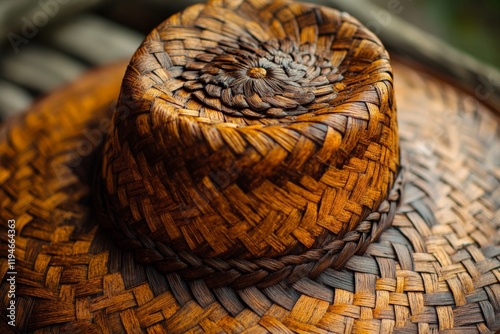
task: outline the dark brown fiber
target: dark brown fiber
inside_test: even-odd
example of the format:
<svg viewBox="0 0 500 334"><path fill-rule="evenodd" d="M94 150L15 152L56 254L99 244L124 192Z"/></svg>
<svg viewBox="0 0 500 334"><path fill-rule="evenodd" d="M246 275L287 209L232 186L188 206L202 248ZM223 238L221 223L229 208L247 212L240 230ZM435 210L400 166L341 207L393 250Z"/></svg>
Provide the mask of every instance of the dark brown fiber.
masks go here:
<svg viewBox="0 0 500 334"><path fill-rule="evenodd" d="M16 219L16 330L39 333L493 333L500 328L500 114L447 83L390 58L378 39L355 19L334 9L290 2L262 0L232 1L213 0L176 14L151 32L130 62L97 70L33 105L28 112L0 128L0 220ZM0 262L2 322L8 303L7 225L0 224Z"/></svg>

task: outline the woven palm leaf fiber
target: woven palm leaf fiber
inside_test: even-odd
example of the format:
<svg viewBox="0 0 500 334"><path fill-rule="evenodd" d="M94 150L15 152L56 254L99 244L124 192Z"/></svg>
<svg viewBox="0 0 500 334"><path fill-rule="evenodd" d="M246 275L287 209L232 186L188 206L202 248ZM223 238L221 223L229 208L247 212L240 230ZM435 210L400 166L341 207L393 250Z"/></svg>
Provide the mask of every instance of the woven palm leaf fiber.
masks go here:
<svg viewBox="0 0 500 334"><path fill-rule="evenodd" d="M172 17L151 32L127 66L120 64L95 71L35 104L29 111L0 129L0 253L2 333L12 331L50 333L492 333L500 329L500 123L498 112L449 84L390 58L378 39L351 16L333 9L284 1L213 1L192 7ZM15 264L8 263L9 219L15 219ZM10 300L16 300L15 327L7 325ZM11 275L15 277L15 299L9 297Z"/></svg>

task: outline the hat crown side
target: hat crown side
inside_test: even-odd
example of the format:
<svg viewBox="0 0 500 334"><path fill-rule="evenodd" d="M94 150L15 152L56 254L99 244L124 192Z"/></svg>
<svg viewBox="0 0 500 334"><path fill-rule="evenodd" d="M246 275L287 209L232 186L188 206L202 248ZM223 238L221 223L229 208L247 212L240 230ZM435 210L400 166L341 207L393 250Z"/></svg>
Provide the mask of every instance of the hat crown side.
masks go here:
<svg viewBox="0 0 500 334"><path fill-rule="evenodd" d="M237 2L212 1L204 5L195 5L173 16L152 31L132 58L125 76L112 130L105 147L100 178L101 222L113 230L119 243L136 251L137 258L147 264L156 264L163 271L177 270L169 259L182 257L181 269L195 265L202 259L258 261L264 259L303 254L320 249L343 255L342 264L355 253L363 249L379 231L377 213L396 182L399 166L399 153L395 102L393 97L392 74L387 53L378 39L355 19L334 9L285 1Z"/></svg>

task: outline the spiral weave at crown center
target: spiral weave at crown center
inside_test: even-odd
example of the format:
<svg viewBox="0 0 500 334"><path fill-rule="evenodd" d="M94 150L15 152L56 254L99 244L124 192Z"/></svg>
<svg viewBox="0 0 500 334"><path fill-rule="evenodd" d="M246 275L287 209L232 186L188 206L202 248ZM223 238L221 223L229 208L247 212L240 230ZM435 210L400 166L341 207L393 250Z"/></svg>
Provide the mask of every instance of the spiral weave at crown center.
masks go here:
<svg viewBox="0 0 500 334"><path fill-rule="evenodd" d="M119 243L134 250L140 262L156 264L165 271L184 270L208 259L257 261L263 258L275 258L325 248L332 252L353 254L365 246L381 206L395 183L399 162L396 114L393 96L392 75L387 53L377 38L352 17L329 8L283 1L216 1L193 6L170 18L150 33L132 59L125 76L111 134L106 143L101 171L102 223L116 234ZM363 247L342 248L349 242L363 243Z"/></svg>

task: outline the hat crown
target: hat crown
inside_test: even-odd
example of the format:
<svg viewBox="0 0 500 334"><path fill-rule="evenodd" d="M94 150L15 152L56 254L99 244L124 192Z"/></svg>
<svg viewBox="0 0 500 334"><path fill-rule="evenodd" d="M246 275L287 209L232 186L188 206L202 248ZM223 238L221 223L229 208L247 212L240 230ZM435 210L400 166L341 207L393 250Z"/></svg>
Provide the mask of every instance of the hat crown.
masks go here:
<svg viewBox="0 0 500 334"><path fill-rule="evenodd" d="M341 256L340 265L356 252L361 250L391 222L387 219L380 225L380 208L395 183L399 165L396 113L392 87L392 76L387 53L377 38L352 17L333 9L283 1L269 1L250 3L212 1L205 5L195 5L171 17L150 33L133 57L125 76L112 131L106 144L101 172L101 200L105 213L102 223L117 232L119 243L134 249L142 262L156 264L165 271L174 270L169 258L183 256L182 267L189 266L201 259L246 260L253 261L290 255L304 255L319 250Z"/></svg>

